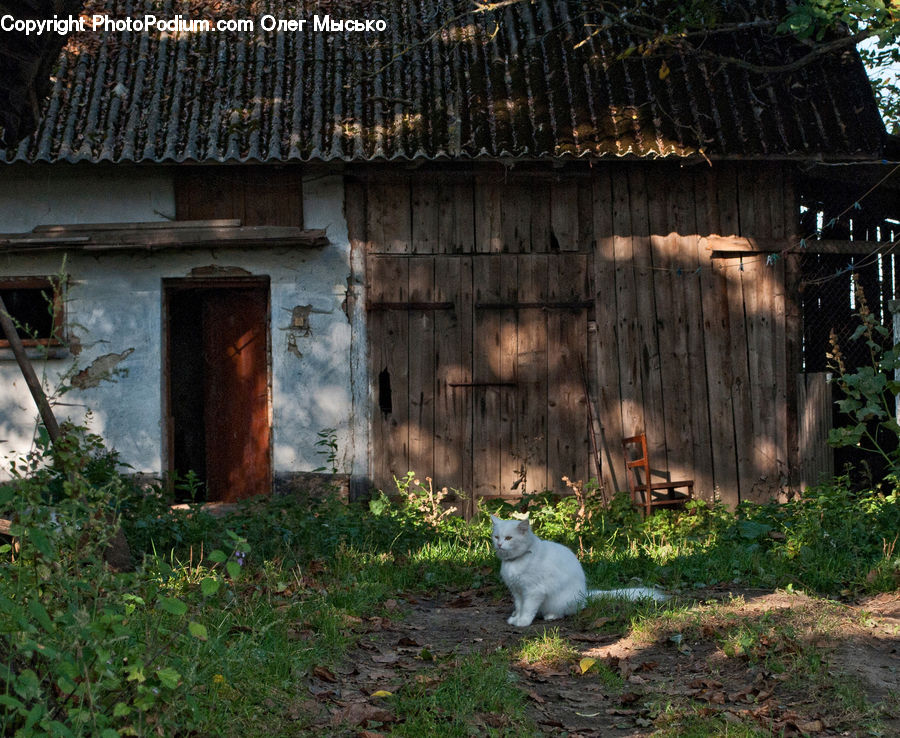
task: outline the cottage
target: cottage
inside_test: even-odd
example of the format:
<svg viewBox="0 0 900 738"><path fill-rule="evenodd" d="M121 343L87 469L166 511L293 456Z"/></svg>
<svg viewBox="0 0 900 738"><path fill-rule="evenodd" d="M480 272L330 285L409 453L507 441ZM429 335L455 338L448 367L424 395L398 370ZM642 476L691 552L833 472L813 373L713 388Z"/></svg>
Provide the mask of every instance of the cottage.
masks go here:
<svg viewBox="0 0 900 738"><path fill-rule="evenodd" d="M30 348L49 385L73 387L55 403L59 416L84 415L135 470L150 475L198 473L211 500L229 500L305 484L325 462L319 440L334 428L336 470L350 477L354 494L391 484L411 469L446 486L489 498L564 487L563 479L601 478L609 490L623 486L621 438L646 431L654 467L671 478L691 477L698 495L735 502L781 495L832 462L820 454L829 410L810 316L822 307L801 289L810 259L866 257L874 304L883 311L893 293L893 258L875 243L894 238L880 199L865 200L854 233L822 233L815 220L860 200L872 163L885 158L887 139L859 58L849 50L788 71L764 73L705 58L617 56L631 42L611 32L589 33L592 13L575 0L517 4L466 16L450 3L413 0L384 4L329 3L330 21L315 26L316 5L264 1L239 12L199 2L110 1L90 10L116 17L210 18L211 30L83 31L68 39L37 131L4 154L0 193L0 291L19 318L38 327ZM11 455L30 446L36 414L17 369L0 347L0 453ZM794 58L789 41L745 32L709 40L732 55L763 65ZM260 17L311 21L301 29L263 31ZM334 24L338 17L377 22L354 32ZM830 164L860 166L849 186ZM250 20L238 30L218 30L216 20ZM58 295L55 311L42 310L41 292ZM833 301L850 310L849 289Z"/></svg>

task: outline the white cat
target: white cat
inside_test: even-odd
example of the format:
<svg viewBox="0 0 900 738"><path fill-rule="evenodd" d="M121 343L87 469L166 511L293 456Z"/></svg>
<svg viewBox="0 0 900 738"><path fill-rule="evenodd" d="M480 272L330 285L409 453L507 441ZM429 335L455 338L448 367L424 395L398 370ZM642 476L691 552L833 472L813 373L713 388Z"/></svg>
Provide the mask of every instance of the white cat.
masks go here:
<svg viewBox="0 0 900 738"><path fill-rule="evenodd" d="M604 591L586 589L586 581L582 566L573 552L562 544L538 538L532 531L528 520L502 520L492 515L493 531L492 539L498 557L501 561L501 577L511 592L514 602L514 610L507 622L515 627L527 627L539 613L546 620L554 620L574 613L583 607L587 598L607 596L630 599L650 598L657 600L667 599L666 595L652 588L639 587Z"/></svg>

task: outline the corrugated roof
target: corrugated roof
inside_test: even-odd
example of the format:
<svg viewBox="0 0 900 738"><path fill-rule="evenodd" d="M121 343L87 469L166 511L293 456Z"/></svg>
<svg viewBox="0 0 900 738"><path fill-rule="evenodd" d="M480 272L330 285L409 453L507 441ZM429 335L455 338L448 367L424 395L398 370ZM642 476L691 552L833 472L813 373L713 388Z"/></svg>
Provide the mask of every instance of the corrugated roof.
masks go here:
<svg viewBox="0 0 900 738"><path fill-rule="evenodd" d="M183 162L516 158L533 159L694 155L750 157L869 158L881 155L884 130L859 57L851 50L788 74L762 76L728 65L671 57L668 75L660 74L661 60L633 55L623 61L615 56L629 41L594 26L589 0L534 0L472 16L468 0L338 0L298 3L273 0L223 5L215 0L99 0L113 19L137 19L148 13L165 19L248 18L255 21L254 33L88 32L74 35L62 55L43 121L35 134L6 154L6 161ZM790 62L797 52L788 42L746 32L738 36L710 38L728 54L757 62ZM324 16L385 21L385 32L315 32L310 26ZM304 32L262 32L259 21L266 13L277 19L307 19Z"/></svg>

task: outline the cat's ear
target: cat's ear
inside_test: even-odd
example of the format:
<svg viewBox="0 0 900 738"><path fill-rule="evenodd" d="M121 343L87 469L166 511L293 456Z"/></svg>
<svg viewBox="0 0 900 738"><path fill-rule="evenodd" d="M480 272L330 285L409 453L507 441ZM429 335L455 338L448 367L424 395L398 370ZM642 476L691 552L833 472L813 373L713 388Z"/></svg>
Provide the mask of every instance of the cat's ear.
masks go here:
<svg viewBox="0 0 900 738"><path fill-rule="evenodd" d="M530 531L530 525L528 519L520 520L517 526L517 531L523 534Z"/></svg>
<svg viewBox="0 0 900 738"><path fill-rule="evenodd" d="M492 514L491 516L491 520L494 527L496 527L501 521L499 518Z"/></svg>

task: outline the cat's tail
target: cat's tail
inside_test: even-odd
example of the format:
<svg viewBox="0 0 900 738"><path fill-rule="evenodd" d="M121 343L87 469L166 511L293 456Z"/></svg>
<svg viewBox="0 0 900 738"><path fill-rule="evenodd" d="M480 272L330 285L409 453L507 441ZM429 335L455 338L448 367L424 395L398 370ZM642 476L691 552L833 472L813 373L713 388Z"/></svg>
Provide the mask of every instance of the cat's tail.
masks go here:
<svg viewBox="0 0 900 738"><path fill-rule="evenodd" d="M670 596L661 590L651 587L633 587L629 588L622 588L607 590L587 590L587 599L600 598L610 598L632 600L650 599L659 602L668 600Z"/></svg>

